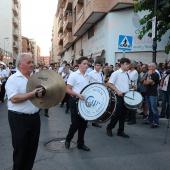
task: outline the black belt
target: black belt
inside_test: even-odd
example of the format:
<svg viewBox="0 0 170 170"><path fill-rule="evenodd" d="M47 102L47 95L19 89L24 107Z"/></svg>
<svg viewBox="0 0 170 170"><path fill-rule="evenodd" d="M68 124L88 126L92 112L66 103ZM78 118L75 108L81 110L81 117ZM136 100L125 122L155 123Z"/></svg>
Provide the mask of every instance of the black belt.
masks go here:
<svg viewBox="0 0 170 170"><path fill-rule="evenodd" d="M23 116L34 116L38 114L39 112L39 111L32 114L31 114L20 112L9 110L9 112L17 114Z"/></svg>

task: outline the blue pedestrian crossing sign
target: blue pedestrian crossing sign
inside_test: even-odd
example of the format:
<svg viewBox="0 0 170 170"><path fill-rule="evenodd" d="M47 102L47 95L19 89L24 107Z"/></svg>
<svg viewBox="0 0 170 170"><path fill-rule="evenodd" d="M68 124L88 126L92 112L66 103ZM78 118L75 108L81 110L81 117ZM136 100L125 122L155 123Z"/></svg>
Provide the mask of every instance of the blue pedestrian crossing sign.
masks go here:
<svg viewBox="0 0 170 170"><path fill-rule="evenodd" d="M133 40L132 36L123 35L119 35L118 44L118 50L124 50L131 51L132 49L132 38Z"/></svg>

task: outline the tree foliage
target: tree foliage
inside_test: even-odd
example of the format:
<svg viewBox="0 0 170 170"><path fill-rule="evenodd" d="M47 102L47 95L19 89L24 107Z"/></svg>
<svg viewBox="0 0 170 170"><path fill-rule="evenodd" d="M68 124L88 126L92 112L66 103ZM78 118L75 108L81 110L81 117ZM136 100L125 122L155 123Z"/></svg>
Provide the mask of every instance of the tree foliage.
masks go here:
<svg viewBox="0 0 170 170"><path fill-rule="evenodd" d="M152 19L154 16L154 6L155 0L141 0L134 4L134 11L135 13L143 11L143 10L148 12L146 14L141 20L140 18L140 24L144 26L143 27L138 37L140 39L142 39L145 34L148 34L149 37L152 37L152 31L151 33L152 27ZM157 40L160 42L163 35L169 30L170 30L170 0L157 0L158 3L157 8L156 17L157 15ZM169 37L169 42L166 44L165 49L166 54L168 54L170 51L170 35Z"/></svg>

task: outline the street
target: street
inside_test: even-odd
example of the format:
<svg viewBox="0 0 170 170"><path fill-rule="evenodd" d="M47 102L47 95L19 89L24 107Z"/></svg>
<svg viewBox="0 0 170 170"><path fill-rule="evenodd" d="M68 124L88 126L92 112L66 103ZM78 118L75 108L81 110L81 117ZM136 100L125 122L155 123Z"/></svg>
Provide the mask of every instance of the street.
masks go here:
<svg viewBox="0 0 170 170"><path fill-rule="evenodd" d="M85 136L85 143L91 150L89 153L82 150L78 150L76 147L68 150L65 149L64 142L66 136L70 125L70 113L65 115L65 106L61 109L59 105L49 109L49 118L44 116L44 110L40 111L41 119L41 131L39 145L33 170L104 170L169 170L170 168L169 160L170 156L170 130L168 130L166 145L165 142L165 138L168 124L168 120L164 118L160 119L160 127L152 130L149 125L142 125L143 120L138 116L136 125L125 125L125 132L131 137L128 139L117 136L117 128L113 129L113 137L108 137L106 133L106 127L108 122L102 124L102 128L93 127L89 121ZM0 103L0 170L12 170L12 148L11 135L8 122L6 100L5 103ZM77 139L77 132L74 137L72 145L74 147ZM48 141L54 141L52 144L48 144ZM59 144L54 144L57 139ZM54 148L51 151L50 148Z"/></svg>

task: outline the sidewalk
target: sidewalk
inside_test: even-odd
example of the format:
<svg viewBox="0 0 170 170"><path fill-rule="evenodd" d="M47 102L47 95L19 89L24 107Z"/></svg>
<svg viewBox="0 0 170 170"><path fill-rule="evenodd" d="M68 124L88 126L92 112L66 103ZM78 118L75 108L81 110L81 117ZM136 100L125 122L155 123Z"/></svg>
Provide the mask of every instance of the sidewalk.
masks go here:
<svg viewBox="0 0 170 170"><path fill-rule="evenodd" d="M156 170L169 170L170 168L169 162L170 154L170 130L168 131L167 142L165 145L165 137L167 129L167 119L160 119L160 127L156 129L151 129L150 126L142 124L143 120L138 117L137 120L137 124L133 125L125 125L125 132L131 137L127 139L117 136L117 127L113 131L113 137L108 137L106 134L106 127L108 123L102 124L102 128L92 127L89 121L85 137L86 144L91 150L89 153L78 149L76 147L71 150L66 150L64 146L64 140L67 134L70 124L70 114L64 114L65 108L61 108L57 105L49 110L49 118L44 116L44 110L40 111L41 119L41 130L39 146L33 170L106 170ZM12 170L12 149L11 136L8 123L6 102L5 104L0 103L0 170ZM55 142L48 145L48 141L55 141L55 139L59 141L56 146ZM55 149L56 147L60 149L56 151L49 150L50 147ZM77 136L77 132L73 140L76 144ZM44 148L45 143L49 148Z"/></svg>

